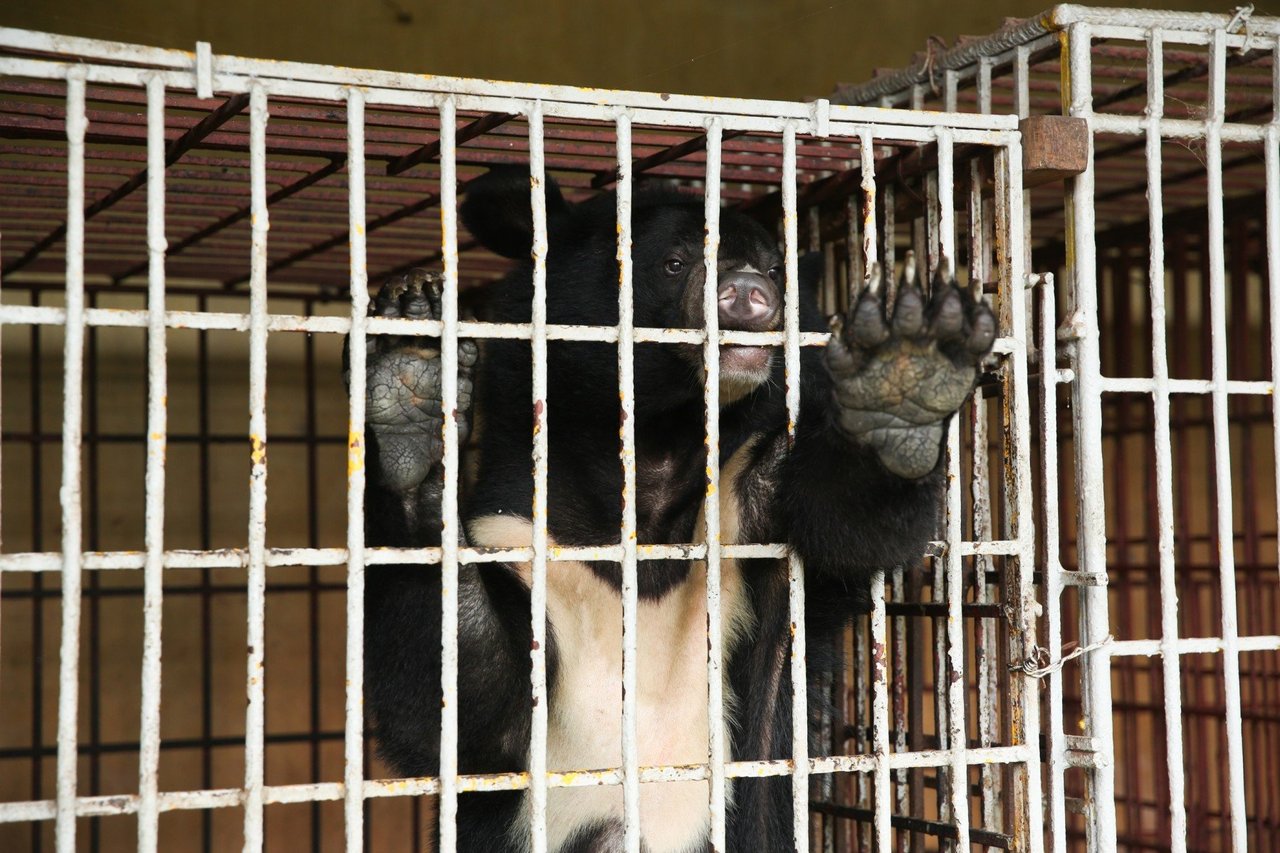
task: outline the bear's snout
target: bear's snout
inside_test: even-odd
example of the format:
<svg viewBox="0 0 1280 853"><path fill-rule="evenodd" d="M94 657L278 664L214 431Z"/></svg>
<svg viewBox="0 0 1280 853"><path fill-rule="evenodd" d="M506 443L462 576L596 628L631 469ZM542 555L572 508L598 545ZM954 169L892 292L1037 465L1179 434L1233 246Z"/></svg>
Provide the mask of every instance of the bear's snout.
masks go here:
<svg viewBox="0 0 1280 853"><path fill-rule="evenodd" d="M780 301L777 288L773 281L763 274L751 271L736 271L720 277L719 284L718 304L719 324L721 328L751 331L768 331L775 327L779 314Z"/></svg>

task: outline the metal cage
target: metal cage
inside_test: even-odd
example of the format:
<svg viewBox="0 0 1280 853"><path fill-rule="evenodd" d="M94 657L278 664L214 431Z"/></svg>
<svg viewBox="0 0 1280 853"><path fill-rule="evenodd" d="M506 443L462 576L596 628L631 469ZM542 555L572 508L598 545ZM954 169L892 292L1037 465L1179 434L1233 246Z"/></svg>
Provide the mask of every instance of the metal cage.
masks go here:
<svg viewBox="0 0 1280 853"><path fill-rule="evenodd" d="M630 851L639 849L638 785L707 779L713 845L722 850L726 784L742 775L790 776L796 849L1111 848L1243 849L1277 843L1280 800L1268 772L1280 747L1280 574L1275 570L1275 438L1266 441L1279 347L1264 357L1280 243L1276 52L1280 21L1065 8L920 62L817 103L764 102L498 83L262 61L0 30L0 356L4 367L0 457L0 848L329 849L453 849L456 798L517 788L534 803L531 850L544 850L548 787L620 785ZM537 702L528 773L470 776L456 773L456 646L444 642L446 696L440 777L391 780L363 736L361 596L365 570L411 560L453 579L461 562L532 560L535 638L548 561L610 558L624 568L624 682L635 674L635 576L647 558L699 560L713 579L723 558L787 555L779 543L721 543L715 501L707 502L705 540L677 546L637 546L627 518L616 541L571 550L547 544L545 495L547 409L531 463L536 479L532 549L363 547L363 336L436 334L451 377L459 338L527 338L535 355L535 400L545 404L545 342L588 339L618 344L623 409L630 405L631 344L645 340L703 347L708 411L716 413L719 342L782 345L794 423L800 346L823 346L824 335L743 332L701 331L635 328L630 319L630 196L641 179L676 181L705 196L712 271L720 205L744 209L777 227L793 289L800 251L824 253L824 309L838 311L877 261L892 269L911 248L930 270L949 260L1000 315L1002 331L986 382L950 432L945 523L922 566L891 571L874 589L874 612L847 633L836 671L806 673L804 619L793 619L794 708L820 690L832 701L819 720L798 712L792 760L733 762L718 747L698 766L637 767L633 699L623 703L624 759L618 768L546 768L546 701ZM458 318L507 267L457 229L456 198L488 164L529 164L539 272L547 256L541 180L552 173L573 200L616 190L621 267L619 327L552 326L536 303L528 326ZM1090 157L1080 175L1032 188L1018 117L1062 111L1087 119ZM367 318L368 284L420 265L443 267L447 284L442 322ZM718 584L708 582L710 744L720 745ZM446 544L466 481L466 450L446 420ZM356 342L350 398L342 393L339 358L343 335ZM717 419L706 419L711 488L718 482ZM792 613L803 608L803 567L789 558ZM546 698L542 643L533 650L533 696ZM634 435L623 432L623 463L634 460ZM1166 343L1194 333L1199 352Z"/></svg>

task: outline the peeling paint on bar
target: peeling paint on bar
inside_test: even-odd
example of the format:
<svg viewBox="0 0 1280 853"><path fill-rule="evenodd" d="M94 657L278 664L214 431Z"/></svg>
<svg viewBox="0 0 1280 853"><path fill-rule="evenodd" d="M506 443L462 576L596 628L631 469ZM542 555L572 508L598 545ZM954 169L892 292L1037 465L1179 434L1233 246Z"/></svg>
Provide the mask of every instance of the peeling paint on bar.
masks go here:
<svg viewBox="0 0 1280 853"><path fill-rule="evenodd" d="M532 516L533 528L533 548L531 596L532 640L532 720L529 758L531 781L529 806L532 853L547 853L547 735L548 715L546 653L546 577L548 561L548 444L546 300L546 260L548 245L545 179L543 104L536 100L528 111L533 237L532 373L534 425L532 462L534 475Z"/></svg>
<svg viewBox="0 0 1280 853"><path fill-rule="evenodd" d="M808 734L809 725L808 680L806 664L805 586L804 567L799 557L793 553L787 558L791 639L790 659L793 775L792 781L793 842L797 851L808 848L809 811ZM794 442L800 413L801 368L799 344L799 285L796 192L796 140L794 127L788 126L783 135L782 193L785 266L784 322L787 339L785 347L785 371L788 442Z"/></svg>
<svg viewBox="0 0 1280 853"><path fill-rule="evenodd" d="M636 483L633 268L632 263L632 155L630 118L624 111L616 118L617 152L616 192L617 256L619 275L619 308L618 345L621 461L623 470L622 509L620 534L621 550L623 624L622 693L622 740L624 827L624 853L641 853L639 802L639 763L637 737L638 544L636 509L637 494Z"/></svg>
<svg viewBox="0 0 1280 853"><path fill-rule="evenodd" d="M459 572L458 547L463 534L458 521L459 445L456 418L442 417L444 484L441 503L442 523L440 557L442 580L441 585L442 689L440 769L442 782L439 805L439 850L452 852L456 847L457 763L459 716L457 685L459 658L457 639ZM444 281L441 297L441 412L455 412L457 408L457 366L458 342L457 319L458 265L456 195L456 106L450 98L440 103L440 176L442 261Z"/></svg>
<svg viewBox="0 0 1280 853"><path fill-rule="evenodd" d="M723 853L726 848L725 834L726 808L724 706L722 672L723 643L721 601L720 461L719 422L718 267L722 124L719 117L708 119L706 134L706 170L704 204L705 228L703 264L705 272L703 309L706 337L703 346L706 453L706 498L704 502L707 623L708 723L710 778L709 794L710 846L712 853Z"/></svg>

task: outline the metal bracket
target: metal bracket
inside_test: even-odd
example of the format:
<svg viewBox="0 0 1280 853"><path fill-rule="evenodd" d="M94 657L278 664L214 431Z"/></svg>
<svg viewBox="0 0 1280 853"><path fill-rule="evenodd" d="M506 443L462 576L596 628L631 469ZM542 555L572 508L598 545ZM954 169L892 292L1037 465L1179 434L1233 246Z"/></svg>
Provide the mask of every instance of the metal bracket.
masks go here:
<svg viewBox="0 0 1280 853"><path fill-rule="evenodd" d="M202 41L198 41L196 45L196 58L195 69L197 98L208 99L213 97L213 86L212 82L213 62L211 43Z"/></svg>
<svg viewBox="0 0 1280 853"><path fill-rule="evenodd" d="M1084 171L1088 163L1089 131L1087 120L1081 117L1039 115L1022 119L1018 124L1023 141L1023 155L1024 187L1028 188L1054 182L1078 175Z"/></svg>

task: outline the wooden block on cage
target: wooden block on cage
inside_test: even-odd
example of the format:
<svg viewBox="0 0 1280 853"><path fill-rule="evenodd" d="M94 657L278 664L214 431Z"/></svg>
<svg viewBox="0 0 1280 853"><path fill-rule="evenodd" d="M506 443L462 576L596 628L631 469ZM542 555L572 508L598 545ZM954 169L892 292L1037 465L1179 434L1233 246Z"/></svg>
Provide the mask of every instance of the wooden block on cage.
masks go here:
<svg viewBox="0 0 1280 853"><path fill-rule="evenodd" d="M1051 115L1040 115L1022 119L1019 124L1023 139L1023 155L1024 187L1033 187L1075 176L1083 172L1087 164L1089 133L1087 121L1083 118Z"/></svg>

